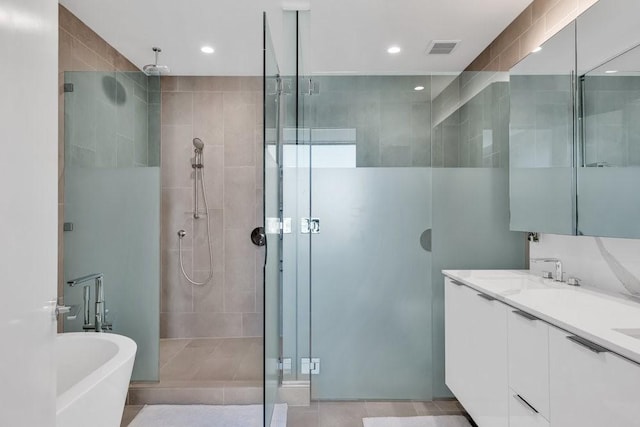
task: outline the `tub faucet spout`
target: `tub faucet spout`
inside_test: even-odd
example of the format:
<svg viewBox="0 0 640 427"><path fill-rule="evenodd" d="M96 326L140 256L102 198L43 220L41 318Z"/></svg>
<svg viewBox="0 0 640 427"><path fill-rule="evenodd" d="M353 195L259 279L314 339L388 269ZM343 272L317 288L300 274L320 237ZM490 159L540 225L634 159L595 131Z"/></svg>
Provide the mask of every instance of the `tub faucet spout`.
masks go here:
<svg viewBox="0 0 640 427"><path fill-rule="evenodd" d="M83 305L84 319L83 330L94 330L97 332L102 332L105 330L111 330L111 324L105 322L105 305L104 296L103 273L95 273L68 281L67 284L72 287L93 280L95 285L95 310L94 323L91 325L90 318L90 284L83 286Z"/></svg>

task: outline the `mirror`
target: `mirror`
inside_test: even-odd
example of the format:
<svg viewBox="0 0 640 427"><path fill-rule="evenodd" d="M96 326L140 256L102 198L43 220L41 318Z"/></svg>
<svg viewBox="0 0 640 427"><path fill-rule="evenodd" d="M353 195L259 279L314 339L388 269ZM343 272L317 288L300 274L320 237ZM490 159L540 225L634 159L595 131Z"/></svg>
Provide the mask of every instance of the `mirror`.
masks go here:
<svg viewBox="0 0 640 427"><path fill-rule="evenodd" d="M636 0L601 0L577 19L578 61L581 121L577 175L578 189L578 234L613 237L640 238L640 151L640 45L640 28L637 24L637 17L640 13L640 3Z"/></svg>
<svg viewBox="0 0 640 427"><path fill-rule="evenodd" d="M509 145L511 230L543 232L557 234L575 234L575 186L574 157L575 113L574 109L576 58L575 23L571 23L510 70L510 140Z"/></svg>

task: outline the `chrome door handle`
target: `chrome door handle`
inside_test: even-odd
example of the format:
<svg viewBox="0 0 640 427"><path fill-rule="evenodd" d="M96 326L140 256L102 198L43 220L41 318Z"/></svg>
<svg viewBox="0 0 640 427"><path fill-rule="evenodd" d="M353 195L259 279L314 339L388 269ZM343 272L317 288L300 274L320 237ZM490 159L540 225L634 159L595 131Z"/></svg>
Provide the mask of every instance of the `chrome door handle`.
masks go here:
<svg viewBox="0 0 640 427"><path fill-rule="evenodd" d="M488 301L494 301L497 299L493 297L482 293L478 293L477 295L482 298Z"/></svg>
<svg viewBox="0 0 640 427"><path fill-rule="evenodd" d="M539 320L538 318L530 314L520 310L514 310L513 313L519 316L531 321L535 321Z"/></svg>
<svg viewBox="0 0 640 427"><path fill-rule="evenodd" d="M513 395L513 397L524 406L532 411L537 414L540 413L536 409L523 398L518 394Z"/></svg>
<svg viewBox="0 0 640 427"><path fill-rule="evenodd" d="M455 285L458 286L465 286L464 284L452 279L451 278L450 282Z"/></svg>
<svg viewBox="0 0 640 427"><path fill-rule="evenodd" d="M567 339L576 343L581 346L586 348L591 351L598 354L603 353L609 352L609 350L599 345L578 336L567 336Z"/></svg>

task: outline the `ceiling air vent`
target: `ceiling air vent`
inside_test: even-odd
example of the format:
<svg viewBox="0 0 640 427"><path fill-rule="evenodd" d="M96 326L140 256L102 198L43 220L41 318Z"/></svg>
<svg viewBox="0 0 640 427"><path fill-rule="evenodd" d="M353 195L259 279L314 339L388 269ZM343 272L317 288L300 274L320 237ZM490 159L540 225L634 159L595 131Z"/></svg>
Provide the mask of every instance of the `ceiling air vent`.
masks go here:
<svg viewBox="0 0 640 427"><path fill-rule="evenodd" d="M431 55L447 55L452 53L460 42L460 40L433 40L429 45L426 51L426 54Z"/></svg>

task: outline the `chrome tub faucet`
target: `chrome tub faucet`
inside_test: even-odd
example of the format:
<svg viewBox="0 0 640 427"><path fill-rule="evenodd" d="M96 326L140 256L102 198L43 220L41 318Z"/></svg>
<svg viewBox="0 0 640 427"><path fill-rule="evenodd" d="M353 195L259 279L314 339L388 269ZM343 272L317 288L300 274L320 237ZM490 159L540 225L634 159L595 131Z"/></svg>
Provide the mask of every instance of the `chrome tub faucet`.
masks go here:
<svg viewBox="0 0 640 427"><path fill-rule="evenodd" d="M67 284L71 287L88 282L93 280L95 285L95 310L94 323L91 325L90 318L90 284L84 285L83 290L83 309L84 317L83 330L94 330L97 332L102 332L106 330L111 330L112 326L111 324L105 321L105 307L104 294L103 273L95 273L75 279L67 281Z"/></svg>

